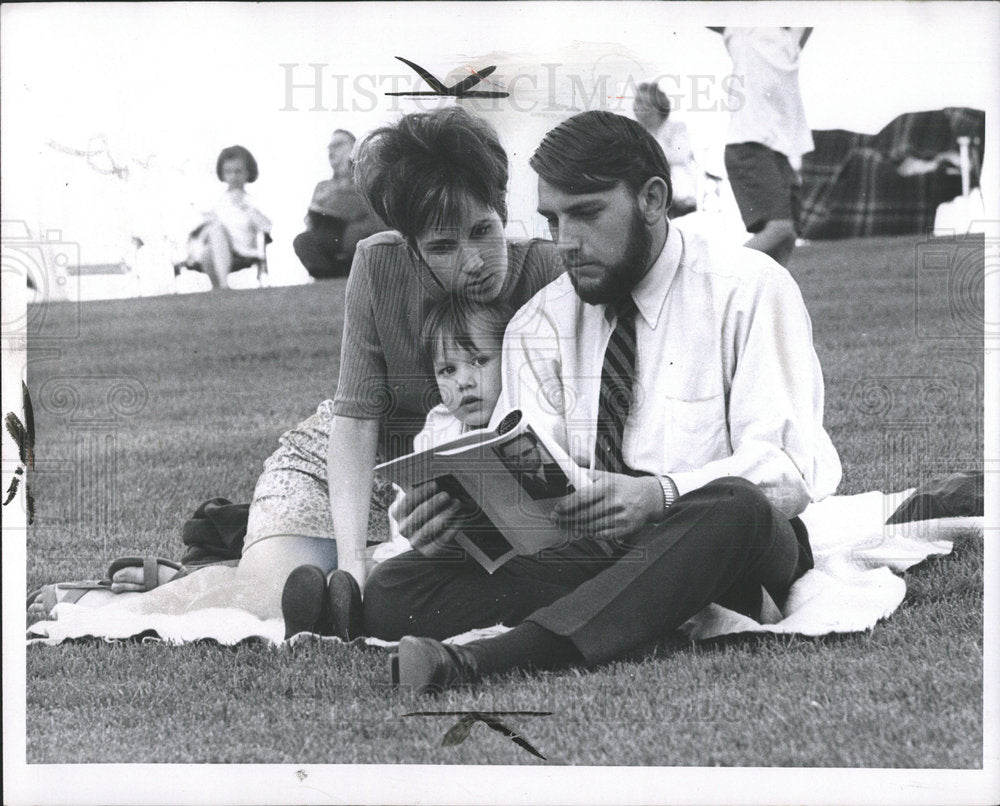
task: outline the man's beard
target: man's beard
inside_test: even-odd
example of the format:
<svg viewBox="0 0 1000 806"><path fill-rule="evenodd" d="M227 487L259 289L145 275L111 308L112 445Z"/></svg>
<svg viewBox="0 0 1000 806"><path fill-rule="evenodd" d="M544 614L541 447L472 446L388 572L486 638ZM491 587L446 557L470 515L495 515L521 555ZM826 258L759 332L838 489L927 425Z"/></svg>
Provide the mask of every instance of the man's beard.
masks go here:
<svg viewBox="0 0 1000 806"><path fill-rule="evenodd" d="M570 268L569 273L570 279L579 298L588 304L613 304L626 297L645 274L652 237L651 233L636 205L633 210L625 254L621 261L607 268L599 279L581 286L579 277Z"/></svg>

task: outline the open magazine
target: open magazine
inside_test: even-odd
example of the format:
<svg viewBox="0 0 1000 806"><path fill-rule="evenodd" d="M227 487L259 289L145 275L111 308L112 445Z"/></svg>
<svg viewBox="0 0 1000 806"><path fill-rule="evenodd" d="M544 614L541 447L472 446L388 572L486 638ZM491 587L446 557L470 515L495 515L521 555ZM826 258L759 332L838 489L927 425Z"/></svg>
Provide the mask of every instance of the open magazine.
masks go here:
<svg viewBox="0 0 1000 806"><path fill-rule="evenodd" d="M568 542L570 535L549 521L549 514L559 499L590 483L589 476L559 447L531 428L519 410L506 415L496 430L480 429L438 446L378 465L376 469L408 493L415 487L433 480L462 504L457 516L462 529L457 542L490 573L515 556L534 554L543 549Z"/></svg>

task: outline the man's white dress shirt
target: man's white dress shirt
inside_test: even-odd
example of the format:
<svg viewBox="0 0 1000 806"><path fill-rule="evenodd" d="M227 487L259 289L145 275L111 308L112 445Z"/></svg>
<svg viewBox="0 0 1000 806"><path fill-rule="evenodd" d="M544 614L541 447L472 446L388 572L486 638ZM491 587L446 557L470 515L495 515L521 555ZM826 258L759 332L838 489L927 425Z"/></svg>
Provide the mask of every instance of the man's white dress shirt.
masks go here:
<svg viewBox="0 0 1000 806"><path fill-rule="evenodd" d="M631 294L637 305L637 395L625 425L623 451L626 464L637 471L671 476L681 495L723 476L741 476L760 486L772 504L792 518L810 502L834 493L841 476L840 460L823 426L824 388L820 365L813 346L811 324L798 287L786 270L759 251L712 242L671 224L662 253ZM582 303L566 273L538 292L515 316L507 329L503 349L504 389L493 419L494 426L507 411L520 408L535 428L547 432L581 467L593 468L599 389L604 353L615 323L607 306Z"/></svg>

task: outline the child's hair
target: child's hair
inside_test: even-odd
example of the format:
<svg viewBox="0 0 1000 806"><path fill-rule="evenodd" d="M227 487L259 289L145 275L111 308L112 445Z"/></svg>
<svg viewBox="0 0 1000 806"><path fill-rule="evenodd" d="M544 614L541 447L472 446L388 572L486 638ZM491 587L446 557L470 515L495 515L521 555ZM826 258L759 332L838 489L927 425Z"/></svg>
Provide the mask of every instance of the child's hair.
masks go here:
<svg viewBox="0 0 1000 806"><path fill-rule="evenodd" d="M246 167L248 174L247 182L252 183L257 179L259 174L256 160L248 149L240 145L233 145L222 150L218 157L216 167L216 174L220 181L224 181L222 172L224 163L233 159L241 159Z"/></svg>
<svg viewBox="0 0 1000 806"><path fill-rule="evenodd" d="M435 305L430 311L424 322L421 335L424 343L434 352L443 344L448 341L456 343L461 349L471 352L481 349L481 345L477 345L473 337L473 330L484 330L486 335L502 341L505 330L514 312L512 306L506 302L474 303L462 297L453 296Z"/></svg>

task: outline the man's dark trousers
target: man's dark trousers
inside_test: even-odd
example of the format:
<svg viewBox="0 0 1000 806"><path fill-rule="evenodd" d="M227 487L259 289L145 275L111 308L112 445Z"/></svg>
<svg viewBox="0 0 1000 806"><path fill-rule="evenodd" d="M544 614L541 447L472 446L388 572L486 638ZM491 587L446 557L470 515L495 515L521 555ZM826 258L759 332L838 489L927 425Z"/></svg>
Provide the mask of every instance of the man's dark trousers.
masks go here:
<svg viewBox="0 0 1000 806"><path fill-rule="evenodd" d="M426 558L413 550L376 566L364 590L365 633L388 641L407 635L428 636L439 640L473 629L503 623L511 627L526 620L572 641L588 665L607 661L674 629L713 601L751 615L759 606L761 585L780 605L792 583L813 565L802 522L795 526L767 501L760 489L742 478L723 478L678 498L660 524L642 529L618 545L584 538L533 557L515 557L490 576L472 558Z"/></svg>

